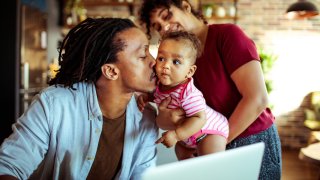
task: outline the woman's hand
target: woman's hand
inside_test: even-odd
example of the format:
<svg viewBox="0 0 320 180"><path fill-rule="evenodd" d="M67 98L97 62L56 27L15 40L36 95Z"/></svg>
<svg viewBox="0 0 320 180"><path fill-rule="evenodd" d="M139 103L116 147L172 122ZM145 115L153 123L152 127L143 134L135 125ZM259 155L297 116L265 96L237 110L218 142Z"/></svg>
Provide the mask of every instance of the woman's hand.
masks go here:
<svg viewBox="0 0 320 180"><path fill-rule="evenodd" d="M159 108L159 113L156 119L157 124L161 129L168 130L175 130L177 126L181 123L180 121L184 119L185 119L185 114L184 110L180 108L178 109L169 109L168 106L171 100L171 97L168 97L162 101L159 105L158 110Z"/></svg>

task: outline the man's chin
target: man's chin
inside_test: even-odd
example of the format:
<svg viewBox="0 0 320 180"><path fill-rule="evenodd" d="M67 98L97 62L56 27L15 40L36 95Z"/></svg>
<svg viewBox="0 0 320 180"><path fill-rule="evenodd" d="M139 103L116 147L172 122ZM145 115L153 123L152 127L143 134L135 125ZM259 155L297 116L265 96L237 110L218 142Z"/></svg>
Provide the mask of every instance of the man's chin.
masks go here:
<svg viewBox="0 0 320 180"><path fill-rule="evenodd" d="M145 89L141 89L136 92L145 93L153 93L155 91L156 87L157 86L151 86L149 87L145 87Z"/></svg>
<svg viewBox="0 0 320 180"><path fill-rule="evenodd" d="M157 86L152 86L154 87L150 87L147 91L149 93L151 93L155 91L156 87Z"/></svg>

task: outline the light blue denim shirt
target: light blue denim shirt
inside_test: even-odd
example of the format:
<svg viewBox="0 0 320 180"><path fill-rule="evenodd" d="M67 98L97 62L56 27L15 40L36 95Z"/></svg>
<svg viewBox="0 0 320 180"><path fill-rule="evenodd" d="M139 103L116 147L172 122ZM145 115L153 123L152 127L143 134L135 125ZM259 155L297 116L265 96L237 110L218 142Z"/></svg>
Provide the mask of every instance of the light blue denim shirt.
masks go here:
<svg viewBox="0 0 320 180"><path fill-rule="evenodd" d="M94 84L86 83L78 83L73 86L78 90L74 90L67 88L50 86L37 95L27 111L23 114L13 126L13 134L3 142L0 148L0 174L9 174L21 179L86 179L94 160L102 128L103 118L98 102ZM155 142L158 136L158 128L155 123L156 111L151 106L145 109L143 115L138 109L134 95L127 106L126 113L126 121L124 146L121 169L116 178L121 180L136 179L140 179L141 173L147 168L156 164L156 147Z"/></svg>

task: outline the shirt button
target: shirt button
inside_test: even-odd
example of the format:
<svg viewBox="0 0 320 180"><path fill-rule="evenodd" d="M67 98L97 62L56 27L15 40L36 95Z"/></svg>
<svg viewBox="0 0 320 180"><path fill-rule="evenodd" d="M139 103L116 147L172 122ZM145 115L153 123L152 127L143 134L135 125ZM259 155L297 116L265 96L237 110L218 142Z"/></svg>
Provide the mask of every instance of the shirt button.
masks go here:
<svg viewBox="0 0 320 180"><path fill-rule="evenodd" d="M89 120L94 120L94 116L92 115L91 114L89 118L91 119Z"/></svg>
<svg viewBox="0 0 320 180"><path fill-rule="evenodd" d="M94 159L93 157L89 157L88 155L87 160L89 160L90 161Z"/></svg>
<svg viewBox="0 0 320 180"><path fill-rule="evenodd" d="M100 129L98 128L96 128L95 133L97 133L97 135L100 131Z"/></svg>

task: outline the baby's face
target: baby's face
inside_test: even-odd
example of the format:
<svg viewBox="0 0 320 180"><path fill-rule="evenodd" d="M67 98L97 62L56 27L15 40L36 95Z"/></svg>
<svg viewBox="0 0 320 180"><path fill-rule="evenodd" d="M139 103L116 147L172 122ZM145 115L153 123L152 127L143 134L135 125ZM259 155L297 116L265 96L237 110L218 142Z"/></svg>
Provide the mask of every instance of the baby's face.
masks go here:
<svg viewBox="0 0 320 180"><path fill-rule="evenodd" d="M196 51L191 48L191 44L183 40L175 41L177 40L168 39L163 41L162 41L160 45L158 50L158 54L156 60L156 72L159 80L164 87L171 88L176 86L182 83L193 75L195 70L194 60Z"/></svg>

